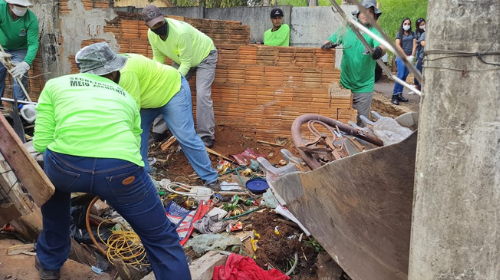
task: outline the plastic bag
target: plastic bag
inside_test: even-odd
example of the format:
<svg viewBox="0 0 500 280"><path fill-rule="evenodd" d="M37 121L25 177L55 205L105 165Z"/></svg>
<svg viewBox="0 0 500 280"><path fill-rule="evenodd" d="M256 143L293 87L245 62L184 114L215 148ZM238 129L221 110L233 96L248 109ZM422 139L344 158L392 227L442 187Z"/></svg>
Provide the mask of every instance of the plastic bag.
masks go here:
<svg viewBox="0 0 500 280"><path fill-rule="evenodd" d="M377 120L373 126L374 133L377 137L383 141L384 146L392 144L398 143L407 138L413 132L409 128L401 126L397 121L391 118L383 117Z"/></svg>

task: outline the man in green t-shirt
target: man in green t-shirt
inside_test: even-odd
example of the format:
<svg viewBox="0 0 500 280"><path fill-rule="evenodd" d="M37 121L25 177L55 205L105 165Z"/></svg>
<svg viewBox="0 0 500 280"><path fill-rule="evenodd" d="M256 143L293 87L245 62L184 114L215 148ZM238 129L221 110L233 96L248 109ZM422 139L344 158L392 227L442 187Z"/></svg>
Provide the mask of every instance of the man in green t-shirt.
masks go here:
<svg viewBox="0 0 500 280"><path fill-rule="evenodd" d="M153 52L153 60L163 64L165 63L165 58L168 57L174 62L174 66L188 81L195 72L196 74L196 131L203 141L205 146L210 148L213 147L215 139L215 124L213 108L213 102L211 98L211 87L215 76L218 53L212 39L186 22L180 21L165 17L158 7L153 5L149 5L144 8L142 13L144 21L149 28L148 33L148 39ZM161 129L155 129L161 124L155 124L153 132L158 133L162 133Z"/></svg>
<svg viewBox="0 0 500 280"><path fill-rule="evenodd" d="M5 51L5 54L0 51L0 98L3 97L5 86L5 80L7 68L3 65L2 61L6 61L9 57L15 65L10 71L13 76L20 79L25 89L28 87L28 82L27 73L36 55L39 45L39 28L38 21L33 12L27 8L33 5L27 0L6 0L6 2L0 0L0 44ZM20 86L14 78L13 89L13 96L19 100L25 100L26 98Z"/></svg>
<svg viewBox="0 0 500 280"><path fill-rule="evenodd" d="M148 261L157 279L191 279L189 268L174 225L167 218L156 188L146 171L140 153L141 118L134 98L118 85L120 81L120 72L128 62L126 57L117 55L105 44L95 44L82 51L79 57L80 74L67 75L49 80L45 85L37 104L37 118L33 143L35 150L44 153L44 171L55 187L54 195L41 207L43 218L43 228L38 238L35 266L39 272L40 279L61 279L61 268L69 256L71 247L70 230L71 192L85 192L99 197L113 207L128 223L137 234L146 252ZM71 279L70 270L64 271L63 279Z"/></svg>
<svg viewBox="0 0 500 280"><path fill-rule="evenodd" d="M273 28L268 30L264 33L264 45L273 46L289 46L290 29L287 24L282 24L284 15L282 10L278 8L272 10L270 15L272 24L273 24Z"/></svg>
<svg viewBox="0 0 500 280"><path fill-rule="evenodd" d="M359 117L361 115L369 117L373 94L375 78L375 72L376 60L382 57L386 53L386 48L365 33L363 37L373 49L371 56L363 44L356 35L350 26L339 28L324 44L321 48L324 49L334 48L339 45L343 45L343 55L341 63L341 76L340 80L342 87L350 89L353 94L353 108L358 111L358 125L363 125ZM382 13L376 6L376 0L364 0L360 3L366 8L368 13L372 18L377 19ZM368 19L356 9L353 13L361 24L365 25L369 30L379 36L379 32L372 26L370 25Z"/></svg>

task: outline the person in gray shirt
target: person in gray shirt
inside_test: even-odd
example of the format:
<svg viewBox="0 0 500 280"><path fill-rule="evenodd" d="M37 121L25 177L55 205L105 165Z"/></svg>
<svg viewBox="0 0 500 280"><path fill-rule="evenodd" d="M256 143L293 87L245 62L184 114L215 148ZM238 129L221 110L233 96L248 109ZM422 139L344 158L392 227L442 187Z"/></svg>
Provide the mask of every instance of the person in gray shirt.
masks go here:
<svg viewBox="0 0 500 280"><path fill-rule="evenodd" d="M396 35L396 46L406 55L406 59L411 62L414 59L416 50L416 37L415 33L411 30L411 21L409 18L405 18L401 23L398 33ZM396 82L393 91L391 102L396 105L399 105L399 102L408 102L408 99L404 98L402 94L404 87L400 84ZM409 73L409 69L405 65L402 59L398 57L396 58L397 72L397 77L403 81L405 81Z"/></svg>
<svg viewBox="0 0 500 280"><path fill-rule="evenodd" d="M419 18L416 22L416 33L415 31L416 37L416 67L422 74L423 64L423 58L425 43L425 26L426 22L423 18ZM415 87L417 90L421 90L421 85L416 78L414 80Z"/></svg>

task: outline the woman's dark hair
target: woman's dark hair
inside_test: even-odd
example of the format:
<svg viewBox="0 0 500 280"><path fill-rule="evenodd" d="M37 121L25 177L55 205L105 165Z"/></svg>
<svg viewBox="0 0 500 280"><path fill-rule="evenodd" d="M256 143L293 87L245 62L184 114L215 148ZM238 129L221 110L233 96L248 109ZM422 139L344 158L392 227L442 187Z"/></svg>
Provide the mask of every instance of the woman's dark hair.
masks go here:
<svg viewBox="0 0 500 280"><path fill-rule="evenodd" d="M403 28L403 23L407 20L409 20L410 22L410 28L407 32L410 34L413 34L411 25L411 20L408 18L404 18L406 19L403 19L400 25L399 31L398 32L400 39L400 44L402 47L403 37L405 33L405 30Z"/></svg>
<svg viewBox="0 0 500 280"><path fill-rule="evenodd" d="M412 32L411 21L410 18L406 18L404 19L403 19L400 25L399 32L400 35L402 36L404 34L405 30L403 28L403 23L407 20L409 20L410 22L410 28L407 32L411 33Z"/></svg>
<svg viewBox="0 0 500 280"><path fill-rule="evenodd" d="M420 25L422 22L426 22L425 19L421 18L418 18L416 21L416 29L415 33L416 32L418 36L423 33L426 31L420 29Z"/></svg>

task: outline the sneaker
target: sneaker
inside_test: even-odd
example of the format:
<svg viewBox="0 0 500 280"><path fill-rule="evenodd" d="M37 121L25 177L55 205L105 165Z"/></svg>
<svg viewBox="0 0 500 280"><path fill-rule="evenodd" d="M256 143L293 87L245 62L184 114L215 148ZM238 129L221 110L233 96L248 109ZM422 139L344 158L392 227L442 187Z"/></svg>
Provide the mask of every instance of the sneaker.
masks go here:
<svg viewBox="0 0 500 280"><path fill-rule="evenodd" d="M43 269L39 260L37 256L35 259L35 267L39 272L40 279L45 280L55 280L60 279L60 272L59 270L55 271L47 270Z"/></svg>
<svg viewBox="0 0 500 280"><path fill-rule="evenodd" d="M207 187L211 189L215 192L217 192L221 190L220 185L220 184L219 180L215 180L217 181L214 181L210 183L204 183L205 187Z"/></svg>
<svg viewBox="0 0 500 280"><path fill-rule="evenodd" d="M203 142L206 147L211 148L214 146L214 139L213 139L209 136L205 136L201 137L201 138Z"/></svg>

